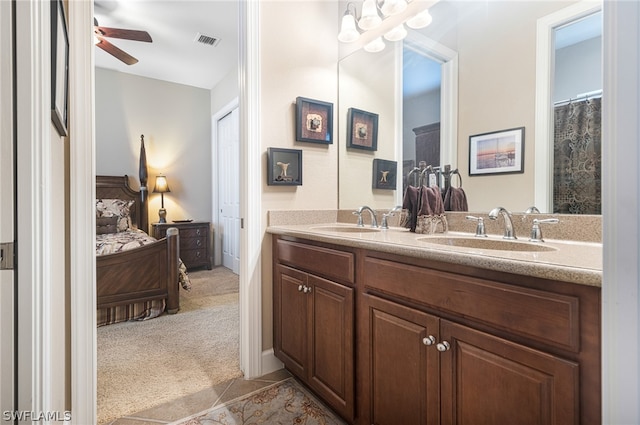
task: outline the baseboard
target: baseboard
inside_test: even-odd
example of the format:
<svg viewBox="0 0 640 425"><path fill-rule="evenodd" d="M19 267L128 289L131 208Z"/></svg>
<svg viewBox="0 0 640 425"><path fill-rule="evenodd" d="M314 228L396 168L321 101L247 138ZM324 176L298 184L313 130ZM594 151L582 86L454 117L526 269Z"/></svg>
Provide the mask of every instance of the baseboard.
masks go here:
<svg viewBox="0 0 640 425"><path fill-rule="evenodd" d="M273 349L269 349L262 352L261 367L261 371L262 375L265 375L274 372L283 368L284 366L282 362L276 357L275 357Z"/></svg>

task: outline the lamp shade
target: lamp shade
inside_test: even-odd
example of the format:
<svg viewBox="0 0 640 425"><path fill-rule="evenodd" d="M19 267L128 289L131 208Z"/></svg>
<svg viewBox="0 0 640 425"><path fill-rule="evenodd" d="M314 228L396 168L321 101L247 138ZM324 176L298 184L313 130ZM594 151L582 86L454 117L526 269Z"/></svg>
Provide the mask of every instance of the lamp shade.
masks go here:
<svg viewBox="0 0 640 425"><path fill-rule="evenodd" d="M157 175L159 176L156 176L155 185L153 191L155 193L165 193L170 192L167 179L166 176L161 175Z"/></svg>
<svg viewBox="0 0 640 425"><path fill-rule="evenodd" d="M404 11L407 6L407 2L404 0L385 0L380 8L382 13L386 16L390 16L398 14Z"/></svg>
<svg viewBox="0 0 640 425"><path fill-rule="evenodd" d="M398 41L404 39L407 35L407 31L402 23L399 25L393 28L386 33L384 34L384 38L389 41Z"/></svg>
<svg viewBox="0 0 640 425"><path fill-rule="evenodd" d="M382 51L385 47L385 44L381 37L378 37L373 40L364 46L364 50L371 53L374 53Z"/></svg>
<svg viewBox="0 0 640 425"><path fill-rule="evenodd" d="M377 9L376 0L365 0L362 6L362 15L358 22L358 26L362 29L366 31L378 27L382 22L382 20L378 14Z"/></svg>
<svg viewBox="0 0 640 425"><path fill-rule="evenodd" d="M407 26L413 29L417 29L427 27L432 21L432 17L428 10L424 10L408 20L406 21Z"/></svg>
<svg viewBox="0 0 640 425"><path fill-rule="evenodd" d="M347 10L342 18L341 29L338 35L338 40L346 43L355 41L359 38L360 34L356 28L355 19L353 15Z"/></svg>

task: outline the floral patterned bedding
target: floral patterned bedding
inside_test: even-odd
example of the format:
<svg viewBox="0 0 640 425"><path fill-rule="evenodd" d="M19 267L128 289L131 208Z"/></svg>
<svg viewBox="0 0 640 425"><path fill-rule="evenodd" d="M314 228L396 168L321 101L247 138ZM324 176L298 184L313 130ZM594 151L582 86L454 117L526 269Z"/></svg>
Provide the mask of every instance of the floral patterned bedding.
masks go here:
<svg viewBox="0 0 640 425"><path fill-rule="evenodd" d="M97 325L102 326L130 320L147 320L158 316L164 312L166 304L165 299L160 300L155 300L127 305L100 309L97 312ZM120 252L140 247L154 242L157 240L142 231L134 228L130 228L123 231L119 231L115 233L96 234L96 255L103 255ZM179 283L184 290L191 290L191 284L186 267L180 260L178 277Z"/></svg>

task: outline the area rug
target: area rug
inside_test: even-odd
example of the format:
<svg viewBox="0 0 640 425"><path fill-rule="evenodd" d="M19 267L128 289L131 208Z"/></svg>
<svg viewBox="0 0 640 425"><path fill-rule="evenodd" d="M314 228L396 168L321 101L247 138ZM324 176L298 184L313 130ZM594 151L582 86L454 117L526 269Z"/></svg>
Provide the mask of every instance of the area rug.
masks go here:
<svg viewBox="0 0 640 425"><path fill-rule="evenodd" d="M175 315L165 315L143 322L124 322L97 328L98 350L97 386L98 422L103 424L117 418L135 413L197 392L242 375L239 366L239 336L238 277L227 269L217 268L210 271L190 272L193 289L189 292L181 291L181 310Z"/></svg>
<svg viewBox="0 0 640 425"><path fill-rule="evenodd" d="M344 425L344 421L334 414L305 389L294 379L294 378L290 378L221 406L217 406L210 410L173 423L170 425L239 425L269 424L338 425Z"/></svg>

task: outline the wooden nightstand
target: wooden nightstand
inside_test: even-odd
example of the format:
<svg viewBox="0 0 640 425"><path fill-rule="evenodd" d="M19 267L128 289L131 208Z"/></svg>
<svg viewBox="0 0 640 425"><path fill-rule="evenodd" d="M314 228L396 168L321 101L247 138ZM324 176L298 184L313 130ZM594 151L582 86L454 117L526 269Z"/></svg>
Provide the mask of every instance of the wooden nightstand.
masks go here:
<svg viewBox="0 0 640 425"><path fill-rule="evenodd" d="M212 269L210 250L210 222L199 222L177 223L169 222L171 223L152 223L153 233L153 237L160 239L165 237L167 229L173 227L177 228L179 232L180 252L180 257L189 271L193 268L206 266L208 270Z"/></svg>

